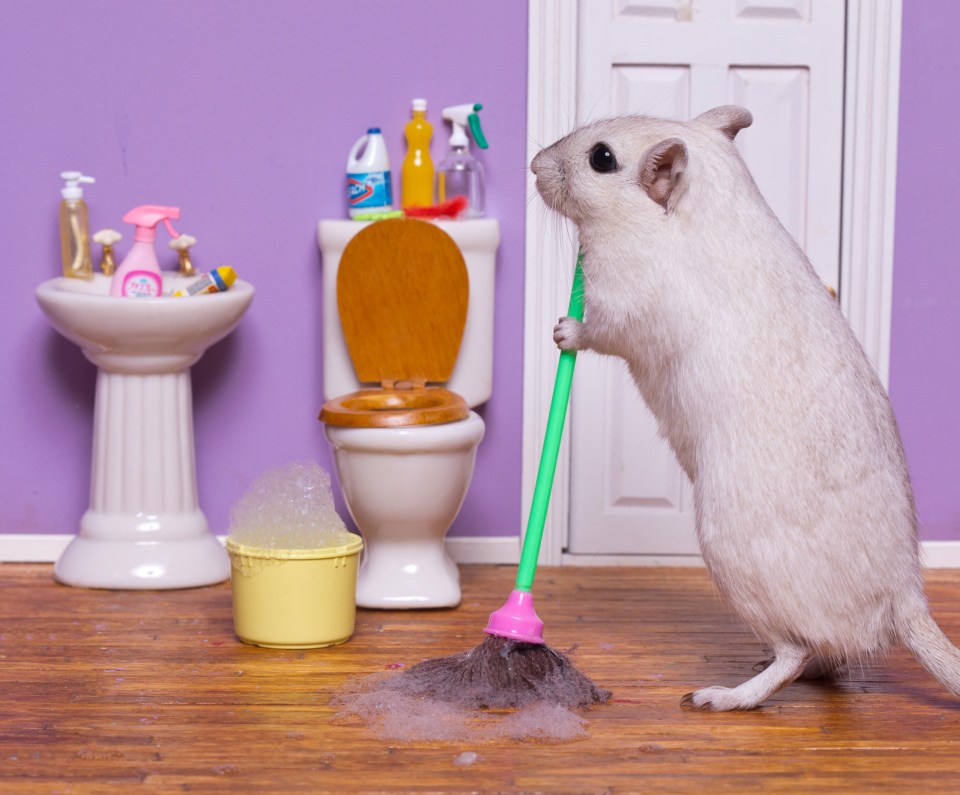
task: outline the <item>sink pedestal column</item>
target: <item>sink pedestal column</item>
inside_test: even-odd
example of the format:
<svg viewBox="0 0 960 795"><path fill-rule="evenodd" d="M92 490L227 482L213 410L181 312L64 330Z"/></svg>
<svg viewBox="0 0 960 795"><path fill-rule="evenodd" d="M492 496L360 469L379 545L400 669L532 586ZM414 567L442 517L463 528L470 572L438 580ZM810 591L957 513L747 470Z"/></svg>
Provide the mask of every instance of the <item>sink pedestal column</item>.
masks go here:
<svg viewBox="0 0 960 795"><path fill-rule="evenodd" d="M90 505L81 520L79 534L69 545L55 566L55 578L66 585L119 589L165 589L203 586L227 580L230 572L229 559L222 545L209 531L207 520L198 505L195 462L190 368L158 373L98 371L96 391Z"/></svg>

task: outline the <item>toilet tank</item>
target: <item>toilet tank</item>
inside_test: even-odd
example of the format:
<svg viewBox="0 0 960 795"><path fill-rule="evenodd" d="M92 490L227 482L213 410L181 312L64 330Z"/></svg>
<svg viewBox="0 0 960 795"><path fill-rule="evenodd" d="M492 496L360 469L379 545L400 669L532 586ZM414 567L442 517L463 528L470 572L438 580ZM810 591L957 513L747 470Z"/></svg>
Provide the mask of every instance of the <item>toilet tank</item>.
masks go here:
<svg viewBox="0 0 960 795"><path fill-rule="evenodd" d="M499 221L484 218L458 221L437 221L431 222L450 235L463 254L469 278L469 300L466 324L455 368L446 387L462 396L471 408L488 401L492 392L495 265L500 236ZM336 297L337 274L342 253L354 235L371 223L346 220L321 220L318 225L318 241L322 256L323 312L323 376L325 401L371 385L358 382L342 331Z"/></svg>

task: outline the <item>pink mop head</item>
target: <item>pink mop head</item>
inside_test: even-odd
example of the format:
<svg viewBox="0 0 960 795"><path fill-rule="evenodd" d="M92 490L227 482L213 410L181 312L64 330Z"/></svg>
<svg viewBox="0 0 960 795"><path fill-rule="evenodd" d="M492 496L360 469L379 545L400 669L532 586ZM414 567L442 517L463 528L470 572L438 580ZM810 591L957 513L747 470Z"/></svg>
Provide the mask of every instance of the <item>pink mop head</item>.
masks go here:
<svg viewBox="0 0 960 795"><path fill-rule="evenodd" d="M544 623L539 618L534 610L532 593L518 590L513 590L504 605L499 609L490 614L488 624L484 631L488 634L521 642L536 644L545 644L543 636Z"/></svg>

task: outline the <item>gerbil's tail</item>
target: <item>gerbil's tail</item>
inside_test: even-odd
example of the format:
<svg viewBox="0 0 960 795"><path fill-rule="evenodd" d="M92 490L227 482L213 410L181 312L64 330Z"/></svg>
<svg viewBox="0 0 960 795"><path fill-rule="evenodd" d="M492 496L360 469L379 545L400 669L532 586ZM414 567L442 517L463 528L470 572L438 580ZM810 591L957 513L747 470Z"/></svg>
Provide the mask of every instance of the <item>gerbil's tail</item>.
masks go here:
<svg viewBox="0 0 960 795"><path fill-rule="evenodd" d="M917 597L905 599L898 608L897 623L897 632L900 639L930 674L955 695L960 696L960 651L945 635L931 616L925 600L921 595Z"/></svg>

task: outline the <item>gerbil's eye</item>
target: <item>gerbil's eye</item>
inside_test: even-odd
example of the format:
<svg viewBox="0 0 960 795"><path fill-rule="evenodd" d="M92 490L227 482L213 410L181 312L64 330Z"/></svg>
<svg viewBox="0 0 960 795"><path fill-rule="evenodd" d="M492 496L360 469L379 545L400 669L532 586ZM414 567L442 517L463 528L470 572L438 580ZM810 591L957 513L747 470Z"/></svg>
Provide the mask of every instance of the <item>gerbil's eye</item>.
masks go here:
<svg viewBox="0 0 960 795"><path fill-rule="evenodd" d="M600 173L607 173L617 170L617 162L613 152L607 144L603 143L599 143L591 150L589 161L592 169Z"/></svg>

